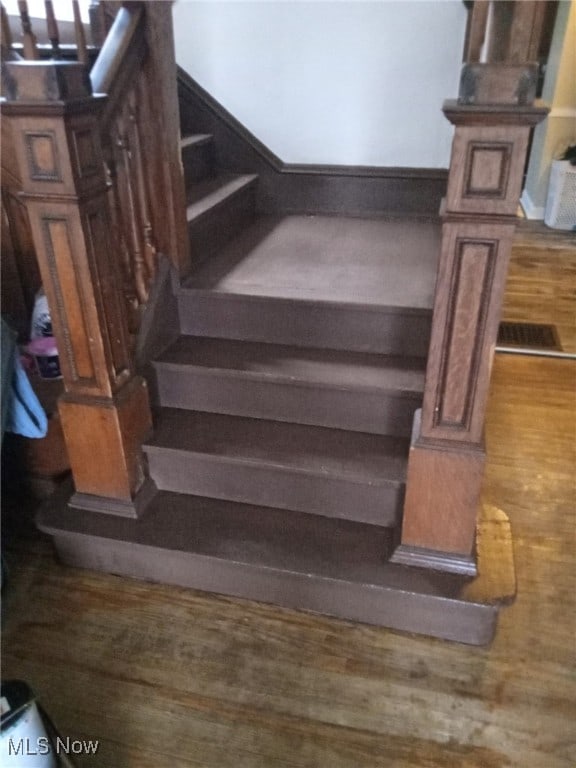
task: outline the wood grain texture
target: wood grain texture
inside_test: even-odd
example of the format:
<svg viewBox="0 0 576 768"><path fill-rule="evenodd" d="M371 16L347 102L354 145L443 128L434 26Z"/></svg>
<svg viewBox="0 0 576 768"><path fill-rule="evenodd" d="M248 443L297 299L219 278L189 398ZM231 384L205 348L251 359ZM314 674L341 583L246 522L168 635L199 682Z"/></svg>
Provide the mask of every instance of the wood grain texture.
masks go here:
<svg viewBox="0 0 576 768"><path fill-rule="evenodd" d="M410 453L402 530L402 546L416 547L469 557L473 554L482 479L485 461L485 454L483 448L463 449L462 444L454 443L448 447L444 444L431 445L421 438L417 415Z"/></svg>
<svg viewBox="0 0 576 768"><path fill-rule="evenodd" d="M556 241L552 231L530 233L523 227L519 227L514 241L507 280L502 319L508 321L534 322L554 325L557 329L562 349L565 353L576 354L576 240L574 235L567 233Z"/></svg>
<svg viewBox="0 0 576 768"><path fill-rule="evenodd" d="M54 332L57 341L66 393L61 403L62 424L77 492L131 501L141 485L144 477L140 445L152 422L145 383L133 374L126 317L119 291L119 273L107 200L107 188L100 134L103 100L91 97L85 67L54 62L48 67L35 63L22 69L15 64L11 74L16 85L14 94L37 93L35 106L16 100L8 104L22 177L22 198L27 208L35 250L52 316ZM46 71L51 71L60 90L53 92ZM82 80L86 89L79 96L75 89Z"/></svg>
<svg viewBox="0 0 576 768"><path fill-rule="evenodd" d="M443 205L443 233L422 413L422 431L410 456L401 545L452 552L468 555L474 552L476 505L480 465L470 460L470 449L481 449L490 376L500 317L507 267L516 221L515 217L530 126L542 120L545 112L541 107L502 105L460 105L446 101L443 112L456 127L453 141L446 201ZM430 492L432 474L441 464L445 490L444 505L438 499L426 509L427 499L438 496L438 491ZM441 462L438 455L439 445L425 445L430 441L444 441L445 458ZM429 545L432 530L435 546Z"/></svg>
<svg viewBox="0 0 576 768"><path fill-rule="evenodd" d="M514 215L518 206L529 131L528 127L462 126L457 126L452 148L451 165L446 202L448 211L479 214Z"/></svg>
<svg viewBox="0 0 576 768"><path fill-rule="evenodd" d="M311 767L369 768L573 768L576 695L574 687L575 569L574 558L575 364L500 355L496 360L487 431L490 453L483 493L485 502L509 512L515 541L518 593L514 604L502 612L497 635L490 649L475 649L242 601L56 566L45 542L11 539L3 655L3 675L27 679L65 736L101 739L97 756L77 758L78 768L229 768Z"/></svg>
<svg viewBox="0 0 576 768"><path fill-rule="evenodd" d="M427 438L459 440L478 444L482 438L485 409L489 386L491 365L505 283L509 253L513 235L513 224L475 224L445 222L433 320L422 421L422 435Z"/></svg>
<svg viewBox="0 0 576 768"><path fill-rule="evenodd" d="M65 395L60 399L59 409L76 488L79 492L130 501L142 484L144 479L142 462L139 457L141 445L151 428L151 419L146 383L139 377L135 377L111 398L91 398L84 396Z"/></svg>

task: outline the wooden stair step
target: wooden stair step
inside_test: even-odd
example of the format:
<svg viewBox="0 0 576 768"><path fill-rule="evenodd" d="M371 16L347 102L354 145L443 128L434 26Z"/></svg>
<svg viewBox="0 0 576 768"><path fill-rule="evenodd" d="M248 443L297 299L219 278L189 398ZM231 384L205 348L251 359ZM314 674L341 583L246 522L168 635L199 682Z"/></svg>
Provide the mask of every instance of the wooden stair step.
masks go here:
<svg viewBox="0 0 576 768"><path fill-rule="evenodd" d="M255 218L255 188L258 177L252 174L239 175L223 174L190 185L187 189L188 204L187 209L188 229L193 257L197 264L207 260L238 235Z"/></svg>
<svg viewBox="0 0 576 768"><path fill-rule="evenodd" d="M180 146L182 151L189 147L195 147L205 145L213 142L213 134L193 134L183 137L180 142Z"/></svg>
<svg viewBox="0 0 576 768"><path fill-rule="evenodd" d="M410 437L414 412L421 404L424 381L425 364L421 358L406 358L335 350L315 349L229 340L182 336L155 361L159 397L161 406L221 413L404 437Z"/></svg>
<svg viewBox="0 0 576 768"><path fill-rule="evenodd" d="M499 605L466 598L466 578L387 563L393 544L388 529L343 520L159 491L141 519L134 520L68 507L66 498L72 490L61 489L41 511L37 521L41 530L52 536L61 559L68 564L128 576L227 594L394 628L472 644L487 644L493 636Z"/></svg>
<svg viewBox="0 0 576 768"><path fill-rule="evenodd" d="M197 134L183 137L180 143L186 188L188 189L193 184L214 176L215 170L215 147L212 134Z"/></svg>
<svg viewBox="0 0 576 768"><path fill-rule="evenodd" d="M160 489L324 515L386 526L396 526L400 516L409 444L408 440L326 428L175 409L162 409L156 424L153 439L143 447L148 457L150 475Z"/></svg>
<svg viewBox="0 0 576 768"><path fill-rule="evenodd" d="M190 187L187 191L188 204L187 209L187 219L189 223L197 222L204 216L211 214L219 207L223 206L233 198L253 188L259 176L252 174L221 174L213 178L207 179Z"/></svg>
<svg viewBox="0 0 576 768"><path fill-rule="evenodd" d="M405 218L371 220L321 216L260 216L203 264L197 265L178 294L182 332L193 335L231 338L305 346L377 352L381 354L427 356L439 247L440 227L438 223Z"/></svg>

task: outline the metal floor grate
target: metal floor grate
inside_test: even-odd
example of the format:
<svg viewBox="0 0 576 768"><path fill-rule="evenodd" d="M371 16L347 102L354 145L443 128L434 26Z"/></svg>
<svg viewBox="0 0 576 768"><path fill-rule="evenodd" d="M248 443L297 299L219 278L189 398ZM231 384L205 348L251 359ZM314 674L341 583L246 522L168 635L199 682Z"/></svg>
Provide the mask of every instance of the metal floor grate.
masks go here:
<svg viewBox="0 0 576 768"><path fill-rule="evenodd" d="M510 347L541 350L562 351L555 325L539 324L516 322L500 322L497 344L498 347Z"/></svg>

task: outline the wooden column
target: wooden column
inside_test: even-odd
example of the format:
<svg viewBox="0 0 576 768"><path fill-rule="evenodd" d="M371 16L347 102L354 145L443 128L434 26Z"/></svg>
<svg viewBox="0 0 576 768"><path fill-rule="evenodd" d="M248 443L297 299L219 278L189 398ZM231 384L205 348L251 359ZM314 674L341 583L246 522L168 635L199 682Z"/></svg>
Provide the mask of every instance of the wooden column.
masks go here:
<svg viewBox="0 0 576 768"><path fill-rule="evenodd" d="M137 516L140 507L144 477L140 446L151 425L146 382L132 371L124 307L119 291L117 244L112 241L99 127L100 114L105 98L92 96L87 68L80 63L7 63L9 88L2 110L12 123L23 188L22 198L26 205L43 282L51 310L54 333L57 340L65 388L59 407L76 490L71 504L127 516Z"/></svg>
<svg viewBox="0 0 576 768"><path fill-rule="evenodd" d="M464 67L460 100L444 103L444 114L455 126L447 194L442 209L442 242L423 406L415 420L409 462L401 541L392 558L394 562L474 575L476 570L474 551L476 524L485 459L483 433L492 362L497 333L530 129L546 116L547 109L530 105L534 72L532 68L505 69L492 65L475 64Z"/></svg>

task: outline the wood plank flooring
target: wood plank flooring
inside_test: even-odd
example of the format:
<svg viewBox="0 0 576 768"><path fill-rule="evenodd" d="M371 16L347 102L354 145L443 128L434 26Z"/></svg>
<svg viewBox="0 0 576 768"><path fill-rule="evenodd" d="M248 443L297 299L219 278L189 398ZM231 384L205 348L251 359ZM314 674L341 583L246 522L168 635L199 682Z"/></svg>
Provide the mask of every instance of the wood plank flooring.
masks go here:
<svg viewBox="0 0 576 768"><path fill-rule="evenodd" d="M576 454L576 362L498 354L495 364L487 427L488 463L483 499L510 515L515 543L518 595L514 604L502 611L496 639L489 649L471 648L243 601L64 568L54 563L48 543L38 538L12 537L8 551L9 581L4 596L3 677L22 677L32 685L64 736L100 739L97 755L75 758L78 766L110 768L444 768L573 768L576 763Z"/></svg>
<svg viewBox="0 0 576 768"><path fill-rule="evenodd" d="M561 232L535 226L535 222L527 222L517 230L510 262L502 320L538 323L549 323L556 326L563 352L576 354L576 234Z"/></svg>

